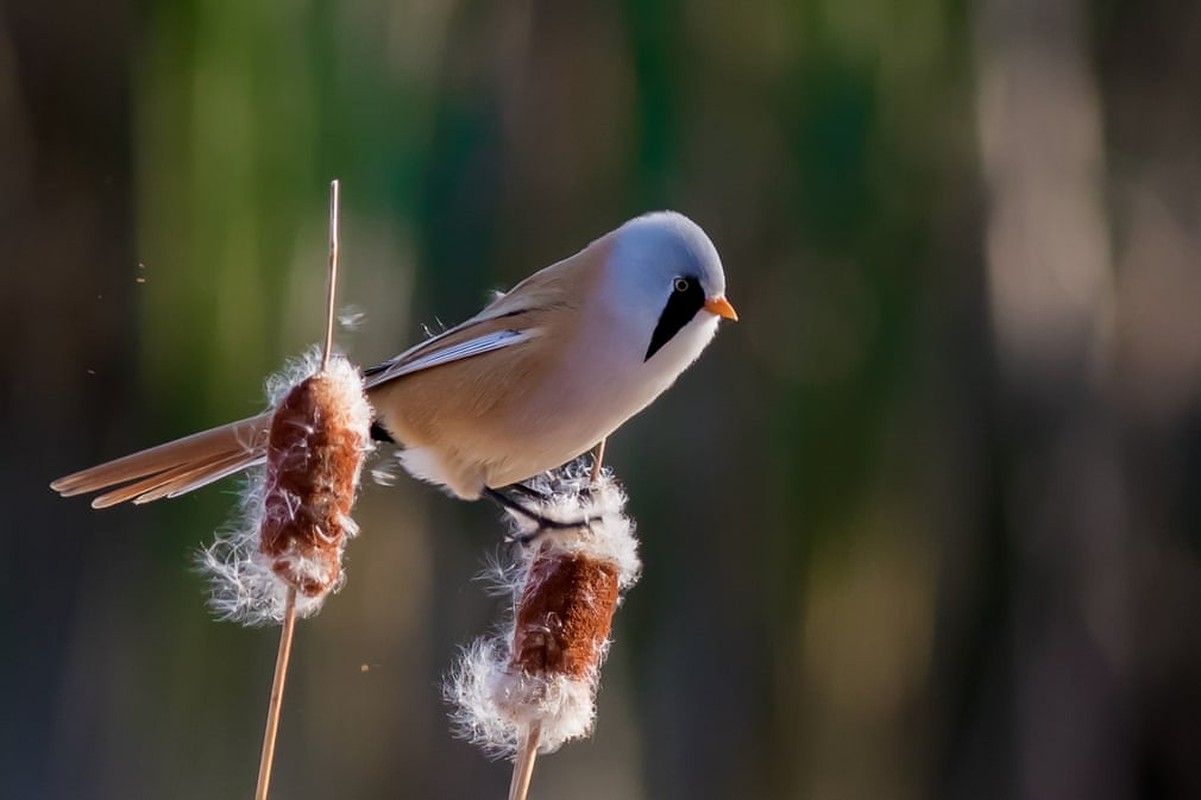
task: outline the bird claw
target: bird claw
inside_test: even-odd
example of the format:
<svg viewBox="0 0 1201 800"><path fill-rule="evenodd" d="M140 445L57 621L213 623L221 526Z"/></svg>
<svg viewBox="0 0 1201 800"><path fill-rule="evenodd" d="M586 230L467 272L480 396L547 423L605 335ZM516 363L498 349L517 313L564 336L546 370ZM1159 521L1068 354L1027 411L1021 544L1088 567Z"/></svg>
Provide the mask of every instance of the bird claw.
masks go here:
<svg viewBox="0 0 1201 800"><path fill-rule="evenodd" d="M511 497L503 491L486 487L483 493L506 511L536 525L533 529L511 535L509 539L525 547L544 534L560 531L576 530L588 528L594 523L600 521L601 516L592 516L572 521L556 520L524 505ZM547 499L549 496L520 483L505 489L516 490L527 496Z"/></svg>

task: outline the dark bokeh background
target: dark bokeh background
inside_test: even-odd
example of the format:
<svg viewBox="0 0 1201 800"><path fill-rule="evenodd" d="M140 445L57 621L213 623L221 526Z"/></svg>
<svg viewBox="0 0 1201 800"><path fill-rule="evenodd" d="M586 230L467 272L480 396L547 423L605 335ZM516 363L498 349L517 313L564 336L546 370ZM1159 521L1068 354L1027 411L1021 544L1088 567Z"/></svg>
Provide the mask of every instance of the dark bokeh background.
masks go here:
<svg viewBox="0 0 1201 800"><path fill-rule="evenodd" d="M0 316L7 334L0 352L0 790L4 798L201 798L250 796L276 633L211 622L190 556L231 511L229 484L169 503L97 513L45 486L62 473L258 409L261 378L320 337L327 181L343 179L343 301L365 312L363 326L338 338L355 359L373 363L421 336L421 324L463 319L487 296L645 209L675 207L705 226L724 255L731 295L742 316L673 390L611 441L610 462L627 482L644 541L645 577L619 613L595 737L539 762L535 798L1195 798L1201 794L1201 5L1173 0L758 0L751 2L494 3L416 2L4 2L0 9ZM499 545L495 512L404 480L364 489L346 589L299 632L274 784L277 798L503 797L509 769L451 737L437 686L460 645L488 630L499 606L472 577Z"/></svg>

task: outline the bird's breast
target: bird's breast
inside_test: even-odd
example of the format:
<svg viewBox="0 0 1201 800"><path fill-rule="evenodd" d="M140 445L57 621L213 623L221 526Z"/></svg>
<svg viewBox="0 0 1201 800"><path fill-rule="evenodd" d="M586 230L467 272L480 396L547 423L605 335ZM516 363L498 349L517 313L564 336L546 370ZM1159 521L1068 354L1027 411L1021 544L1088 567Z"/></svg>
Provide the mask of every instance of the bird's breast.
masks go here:
<svg viewBox="0 0 1201 800"><path fill-rule="evenodd" d="M564 346L556 368L548 371L538 391L530 396L530 403L519 411L515 427L523 438L544 438L555 447L546 459L557 461L534 472L554 467L576 456L611 434L665 391L699 355L716 331L716 320L696 319L649 359L645 359L646 341L628 331L610 329L581 336Z"/></svg>

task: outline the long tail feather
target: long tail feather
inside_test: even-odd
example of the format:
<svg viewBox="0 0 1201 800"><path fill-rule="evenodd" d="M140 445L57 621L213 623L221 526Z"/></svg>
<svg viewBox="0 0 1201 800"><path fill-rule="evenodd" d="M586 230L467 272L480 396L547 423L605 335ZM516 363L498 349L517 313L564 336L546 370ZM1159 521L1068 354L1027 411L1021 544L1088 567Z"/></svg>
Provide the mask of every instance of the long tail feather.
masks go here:
<svg viewBox="0 0 1201 800"><path fill-rule="evenodd" d="M91 505L98 509L132 500L142 503L183 494L250 466L264 458L271 417L270 412L156 446L64 477L52 482L50 487L63 496L83 494L119 487L96 498Z"/></svg>

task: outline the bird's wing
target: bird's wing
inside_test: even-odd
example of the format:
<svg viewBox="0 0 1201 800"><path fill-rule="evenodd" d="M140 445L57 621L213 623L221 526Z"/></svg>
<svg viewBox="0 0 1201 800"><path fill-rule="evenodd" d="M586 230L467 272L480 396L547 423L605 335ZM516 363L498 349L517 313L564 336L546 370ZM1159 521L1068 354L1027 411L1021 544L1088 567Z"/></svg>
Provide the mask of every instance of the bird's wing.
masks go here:
<svg viewBox="0 0 1201 800"><path fill-rule="evenodd" d="M579 281L585 278L592 259L584 257L590 250L585 250L573 257L557 263L529 276L507 293L499 295L477 315L446 331L422 342L381 364L364 370L367 389L405 375L521 344L543 334L546 312L554 310L570 315L578 304L576 298L581 295Z"/></svg>
<svg viewBox="0 0 1201 800"><path fill-rule="evenodd" d="M384 363L364 370L368 389L405 375L501 349L527 341L539 333L536 329L504 327L497 329L475 331L463 326L458 326ZM464 333L470 334L463 338Z"/></svg>

